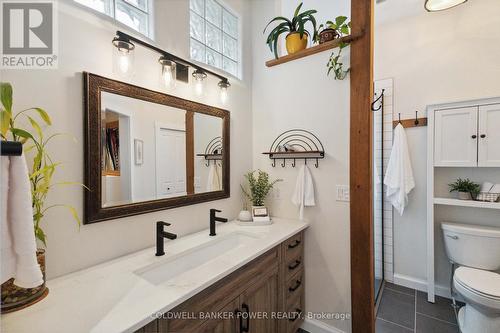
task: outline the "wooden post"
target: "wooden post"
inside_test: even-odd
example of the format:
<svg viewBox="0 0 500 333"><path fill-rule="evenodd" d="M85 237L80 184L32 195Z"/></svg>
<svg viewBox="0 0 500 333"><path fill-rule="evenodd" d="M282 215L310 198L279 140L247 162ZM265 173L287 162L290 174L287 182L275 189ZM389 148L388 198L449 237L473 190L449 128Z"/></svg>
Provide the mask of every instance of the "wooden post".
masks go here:
<svg viewBox="0 0 500 333"><path fill-rule="evenodd" d="M350 219L351 241L351 279L352 333L371 333L375 332L374 297L373 225L372 156L372 118L371 103L373 99L373 12L374 4L373 0L351 0L352 35L363 33L361 37L353 41L351 45L350 110Z"/></svg>

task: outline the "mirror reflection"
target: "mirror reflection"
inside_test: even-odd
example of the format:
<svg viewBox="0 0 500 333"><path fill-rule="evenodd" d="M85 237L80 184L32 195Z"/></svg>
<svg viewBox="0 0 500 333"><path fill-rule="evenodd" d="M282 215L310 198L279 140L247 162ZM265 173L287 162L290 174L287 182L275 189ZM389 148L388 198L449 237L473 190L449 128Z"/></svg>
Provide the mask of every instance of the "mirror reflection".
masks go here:
<svg viewBox="0 0 500 333"><path fill-rule="evenodd" d="M101 150L102 206L107 207L174 197L178 197L198 193L218 191L222 190L222 132L223 120L218 117L145 101L107 92L101 92Z"/></svg>

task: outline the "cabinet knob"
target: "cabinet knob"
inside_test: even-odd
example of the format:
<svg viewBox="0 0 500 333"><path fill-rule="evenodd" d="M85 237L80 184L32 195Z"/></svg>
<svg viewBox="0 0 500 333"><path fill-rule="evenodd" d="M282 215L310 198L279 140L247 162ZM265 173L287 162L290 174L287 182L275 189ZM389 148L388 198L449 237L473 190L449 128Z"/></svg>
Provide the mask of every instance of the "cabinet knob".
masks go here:
<svg viewBox="0 0 500 333"><path fill-rule="evenodd" d="M480 136L481 138L485 138L486 136L486 134L481 134Z"/></svg>
<svg viewBox="0 0 500 333"><path fill-rule="evenodd" d="M472 139L476 139L477 137L477 135L472 135L471 137Z"/></svg>

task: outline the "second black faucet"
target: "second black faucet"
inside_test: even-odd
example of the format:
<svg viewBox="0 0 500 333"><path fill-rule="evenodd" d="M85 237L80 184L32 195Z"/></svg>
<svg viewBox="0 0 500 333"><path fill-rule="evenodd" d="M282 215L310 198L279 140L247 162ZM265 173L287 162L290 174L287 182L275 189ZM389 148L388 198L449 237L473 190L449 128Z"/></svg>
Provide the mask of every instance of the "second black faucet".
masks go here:
<svg viewBox="0 0 500 333"><path fill-rule="evenodd" d="M229 221L228 220L227 218L216 217L216 213L220 213L222 211L215 209L210 209L210 231L209 235L211 236L215 236L216 234L216 226L215 228L216 222L221 222L225 223Z"/></svg>

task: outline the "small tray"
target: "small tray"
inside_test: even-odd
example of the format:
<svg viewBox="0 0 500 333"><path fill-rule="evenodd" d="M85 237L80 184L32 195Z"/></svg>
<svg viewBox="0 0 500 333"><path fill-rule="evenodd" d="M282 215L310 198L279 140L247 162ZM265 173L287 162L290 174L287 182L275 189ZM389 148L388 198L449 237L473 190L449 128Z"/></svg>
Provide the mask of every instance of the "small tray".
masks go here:
<svg viewBox="0 0 500 333"><path fill-rule="evenodd" d="M271 218L269 221L242 221L236 220L236 224L240 225L241 226L260 226L271 225L273 222Z"/></svg>

